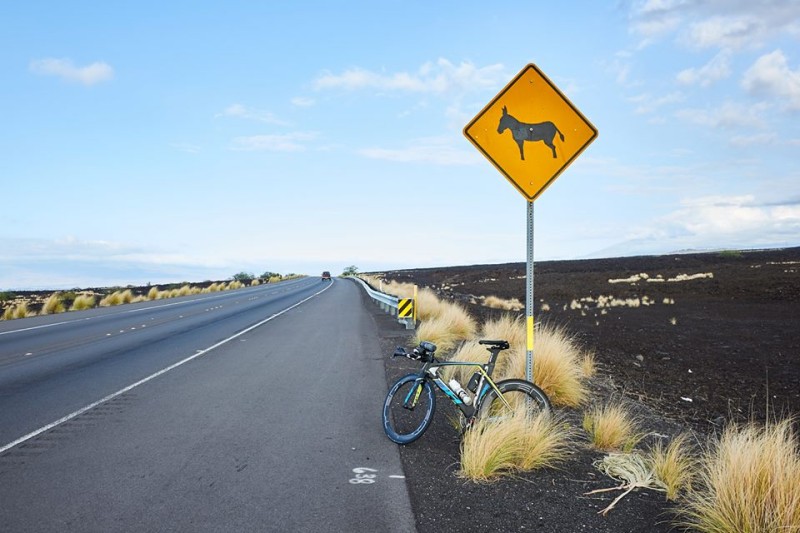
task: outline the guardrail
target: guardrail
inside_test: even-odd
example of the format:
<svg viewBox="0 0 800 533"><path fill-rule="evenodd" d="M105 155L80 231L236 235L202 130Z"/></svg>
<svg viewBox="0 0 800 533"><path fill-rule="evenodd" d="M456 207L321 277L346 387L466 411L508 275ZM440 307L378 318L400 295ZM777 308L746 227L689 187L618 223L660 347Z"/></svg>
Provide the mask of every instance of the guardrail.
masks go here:
<svg viewBox="0 0 800 533"><path fill-rule="evenodd" d="M398 313L398 304L399 300L397 297L373 290L368 284L358 277L352 276L348 276L348 279L351 279L361 285L367 293L386 313L397 317ZM411 317L407 318L398 318L398 322L404 324L407 329L415 329L415 322L414 318Z"/></svg>

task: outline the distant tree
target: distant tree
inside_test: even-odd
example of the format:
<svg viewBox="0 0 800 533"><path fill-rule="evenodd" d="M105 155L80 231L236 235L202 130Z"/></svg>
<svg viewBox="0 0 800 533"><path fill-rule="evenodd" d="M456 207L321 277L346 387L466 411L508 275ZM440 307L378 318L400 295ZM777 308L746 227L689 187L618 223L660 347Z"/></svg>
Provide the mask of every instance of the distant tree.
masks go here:
<svg viewBox="0 0 800 533"><path fill-rule="evenodd" d="M258 277L262 278L260 279L268 280L276 277L280 278L282 276L278 273L277 273L269 271L266 271Z"/></svg>
<svg viewBox="0 0 800 533"><path fill-rule="evenodd" d="M354 265L350 265L343 270L342 276L354 276L358 274L358 268Z"/></svg>
<svg viewBox="0 0 800 533"><path fill-rule="evenodd" d="M255 278L254 274L242 271L234 275L232 278L234 281L238 281L244 283L249 283Z"/></svg>

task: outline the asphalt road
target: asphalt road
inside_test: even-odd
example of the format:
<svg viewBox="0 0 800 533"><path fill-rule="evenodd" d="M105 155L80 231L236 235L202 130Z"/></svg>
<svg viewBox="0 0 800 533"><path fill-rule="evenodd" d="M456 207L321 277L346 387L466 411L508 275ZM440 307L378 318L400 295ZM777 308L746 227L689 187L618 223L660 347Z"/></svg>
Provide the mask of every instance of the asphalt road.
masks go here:
<svg viewBox="0 0 800 533"><path fill-rule="evenodd" d="M311 278L229 292L0 323L0 531L414 531L414 523L397 447L384 437L380 423L380 406L386 391L381 354L374 324L354 283L336 279L331 283Z"/></svg>

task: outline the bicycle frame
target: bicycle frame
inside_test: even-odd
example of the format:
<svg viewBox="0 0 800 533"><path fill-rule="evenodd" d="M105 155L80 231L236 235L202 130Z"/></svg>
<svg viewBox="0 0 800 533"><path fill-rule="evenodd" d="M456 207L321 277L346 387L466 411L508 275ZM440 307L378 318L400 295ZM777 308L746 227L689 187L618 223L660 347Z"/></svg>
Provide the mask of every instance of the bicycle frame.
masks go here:
<svg viewBox="0 0 800 533"><path fill-rule="evenodd" d="M425 363L415 381L416 385L409 392L404 401L404 408L413 409L416 405L422 390L422 383L427 380L432 380L441 391L457 406L467 419L473 418L478 411L487 392L492 388L508 408L510 406L490 376L493 369L497 353L493 353L488 363L483 364L474 362L456 361L432 361ZM463 366L474 367L481 375L476 389L474 405L466 405L443 379L438 374L439 368L448 366Z"/></svg>

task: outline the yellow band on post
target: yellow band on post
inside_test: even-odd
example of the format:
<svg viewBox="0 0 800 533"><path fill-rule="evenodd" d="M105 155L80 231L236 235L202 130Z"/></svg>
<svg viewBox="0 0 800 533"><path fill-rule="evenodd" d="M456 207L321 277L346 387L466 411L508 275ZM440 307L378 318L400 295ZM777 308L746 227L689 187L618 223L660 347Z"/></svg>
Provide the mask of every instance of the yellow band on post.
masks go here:
<svg viewBox="0 0 800 533"><path fill-rule="evenodd" d="M532 316L527 317L527 351L533 351L534 347L534 320Z"/></svg>

